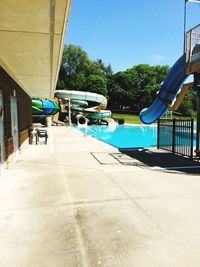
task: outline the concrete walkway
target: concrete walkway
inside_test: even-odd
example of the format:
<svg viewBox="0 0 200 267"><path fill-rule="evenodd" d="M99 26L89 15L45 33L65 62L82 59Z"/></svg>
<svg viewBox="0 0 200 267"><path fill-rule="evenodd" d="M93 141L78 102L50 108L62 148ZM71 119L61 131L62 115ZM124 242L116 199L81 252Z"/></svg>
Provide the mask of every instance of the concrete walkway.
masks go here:
<svg viewBox="0 0 200 267"><path fill-rule="evenodd" d="M93 138L88 137L77 131L66 127L53 127L48 129L49 135L48 144L44 145L42 141L38 145L32 144L20 156L14 167L8 171L5 177L0 180L0 267L94 267L98 266L109 267L179 267L200 267L200 261L199 247L200 241L200 175L188 175L150 170L146 168L122 165L108 153L118 153L116 149Z"/></svg>

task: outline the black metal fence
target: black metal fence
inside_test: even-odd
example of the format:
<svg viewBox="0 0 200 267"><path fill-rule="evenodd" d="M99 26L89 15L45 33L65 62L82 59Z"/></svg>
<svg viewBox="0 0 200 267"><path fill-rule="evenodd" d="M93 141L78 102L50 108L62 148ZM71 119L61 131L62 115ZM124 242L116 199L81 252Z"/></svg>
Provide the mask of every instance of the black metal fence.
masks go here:
<svg viewBox="0 0 200 267"><path fill-rule="evenodd" d="M193 158L193 132L194 124L193 119L187 120L175 120L177 119L170 120L166 119L162 119L158 121L158 133L157 148L161 148L184 156L189 156L187 157Z"/></svg>

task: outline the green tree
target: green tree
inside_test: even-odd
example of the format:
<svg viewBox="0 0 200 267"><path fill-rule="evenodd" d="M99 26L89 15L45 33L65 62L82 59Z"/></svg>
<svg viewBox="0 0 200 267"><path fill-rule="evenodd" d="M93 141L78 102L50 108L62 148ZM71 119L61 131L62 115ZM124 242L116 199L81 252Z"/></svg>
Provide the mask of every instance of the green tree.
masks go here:
<svg viewBox="0 0 200 267"><path fill-rule="evenodd" d="M150 66L146 64L140 64L129 69L123 72L119 72L113 75L109 83L109 106L112 108L123 108L128 107L138 111L144 107L149 106L156 96L156 92L160 89L160 85L166 76L167 72L168 72L169 68L168 66Z"/></svg>
<svg viewBox="0 0 200 267"><path fill-rule="evenodd" d="M102 77L99 75L94 75L92 74L87 77L84 88L84 91L87 91L96 93L101 94L105 96L106 96L108 92L107 89L107 84L106 79Z"/></svg>
<svg viewBox="0 0 200 267"><path fill-rule="evenodd" d="M109 78L112 74L112 70L110 65L106 66L100 58L94 61L90 60L86 52L79 46L69 45L64 47L63 55L60 69L58 81L57 85L57 89L80 90L85 90L90 75L96 75L103 78L107 87L107 82Z"/></svg>
<svg viewBox="0 0 200 267"><path fill-rule="evenodd" d="M109 81L108 89L109 103L109 107L112 108L117 108L121 109L124 107L129 105L130 103L130 92L134 85L134 78L130 73L126 71L127 72L119 72L113 75Z"/></svg>
<svg viewBox="0 0 200 267"><path fill-rule="evenodd" d="M106 66L102 61L101 59L98 59L94 61L90 61L88 67L88 71L87 75L91 75L92 74L101 76L105 78L109 78L112 74L112 69L110 65Z"/></svg>
<svg viewBox="0 0 200 267"><path fill-rule="evenodd" d="M79 46L70 45L64 47L63 55L59 74L57 86L57 89L64 89L64 88L72 90L80 90L85 82L85 74L87 71L89 64L89 59L87 53Z"/></svg>
<svg viewBox="0 0 200 267"><path fill-rule="evenodd" d="M192 90L190 90L185 97L180 106L178 109L178 112L180 112L182 116L185 116L189 117L193 115L194 111L196 111L196 95L194 91Z"/></svg>
<svg viewBox="0 0 200 267"><path fill-rule="evenodd" d="M87 54L80 46L68 45L70 46L65 46L64 48L62 60L62 65L64 69L67 76L72 76L78 73L83 73L87 70L89 63L89 59Z"/></svg>

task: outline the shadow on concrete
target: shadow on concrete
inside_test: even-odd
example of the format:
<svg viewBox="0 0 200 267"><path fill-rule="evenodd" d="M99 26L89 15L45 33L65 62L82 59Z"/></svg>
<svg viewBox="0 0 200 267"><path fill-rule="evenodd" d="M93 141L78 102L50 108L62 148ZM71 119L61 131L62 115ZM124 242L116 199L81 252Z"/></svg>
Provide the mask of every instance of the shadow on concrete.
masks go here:
<svg viewBox="0 0 200 267"><path fill-rule="evenodd" d="M158 149L153 150L147 149L119 149L120 154L114 153L113 155L117 160L123 164L127 165L131 165L147 167L151 167L157 169L161 168L165 170L172 171L184 172L185 173L200 174L200 162L194 159L187 158L180 155L174 154L170 152L162 150L156 150Z"/></svg>

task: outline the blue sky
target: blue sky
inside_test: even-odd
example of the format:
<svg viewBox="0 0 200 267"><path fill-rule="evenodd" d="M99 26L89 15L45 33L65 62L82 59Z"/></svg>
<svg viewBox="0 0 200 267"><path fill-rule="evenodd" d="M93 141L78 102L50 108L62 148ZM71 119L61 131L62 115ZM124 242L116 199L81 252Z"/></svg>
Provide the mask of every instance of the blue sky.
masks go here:
<svg viewBox="0 0 200 267"><path fill-rule="evenodd" d="M184 0L139 0L141 1L132 0L73 0L70 18L65 43L68 44L80 45L92 60L101 59L106 64L111 64L112 68L114 72L125 70L135 65L144 63L152 65L167 65L172 66L175 62L183 53L183 28ZM187 29L188 29L200 23L200 4L192 3L187 3Z"/></svg>

